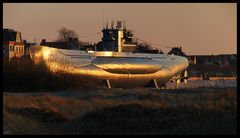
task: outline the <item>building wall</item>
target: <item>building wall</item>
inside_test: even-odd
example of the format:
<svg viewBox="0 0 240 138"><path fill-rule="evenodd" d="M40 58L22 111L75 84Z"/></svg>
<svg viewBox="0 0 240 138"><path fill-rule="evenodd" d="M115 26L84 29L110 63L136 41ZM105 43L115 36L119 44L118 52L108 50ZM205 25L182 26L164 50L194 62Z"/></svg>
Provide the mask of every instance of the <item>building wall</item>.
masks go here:
<svg viewBox="0 0 240 138"><path fill-rule="evenodd" d="M15 45L14 51L15 57L19 57L18 58L24 55L24 45L18 44L19 45Z"/></svg>
<svg viewBox="0 0 240 138"><path fill-rule="evenodd" d="M15 56L15 42L14 41L10 41L9 44L9 57L8 55L9 60Z"/></svg>
<svg viewBox="0 0 240 138"><path fill-rule="evenodd" d="M4 61L6 58L8 61L9 57L9 44L7 43L3 43L3 57Z"/></svg>
<svg viewBox="0 0 240 138"><path fill-rule="evenodd" d="M19 57L23 56L25 52L24 53L25 47L24 49L25 45L22 42L22 40L21 33L13 30L11 29L2 29L5 31L3 32L5 37L4 38L3 42L4 52L3 50L4 54L4 58L9 60L14 57Z"/></svg>
<svg viewBox="0 0 240 138"><path fill-rule="evenodd" d="M203 65L216 65L214 64L223 65L231 65L229 64L233 65L236 61L236 54L228 54L224 55L201 55L189 56L189 62L190 64Z"/></svg>
<svg viewBox="0 0 240 138"><path fill-rule="evenodd" d="M3 58L7 60L9 60L14 57L15 57L15 42L13 41L5 41L3 44Z"/></svg>
<svg viewBox="0 0 240 138"><path fill-rule="evenodd" d="M16 42L22 43L22 39L21 34L20 32L16 32Z"/></svg>

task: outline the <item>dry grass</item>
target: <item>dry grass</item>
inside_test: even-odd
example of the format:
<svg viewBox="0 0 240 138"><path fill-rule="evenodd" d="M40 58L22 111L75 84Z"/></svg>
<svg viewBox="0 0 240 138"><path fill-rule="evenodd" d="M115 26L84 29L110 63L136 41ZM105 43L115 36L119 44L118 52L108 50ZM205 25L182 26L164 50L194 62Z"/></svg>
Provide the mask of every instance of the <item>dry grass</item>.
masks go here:
<svg viewBox="0 0 240 138"><path fill-rule="evenodd" d="M10 62L8 61L4 61L3 68L3 90L6 91L24 92L33 91L42 91L49 90L53 91L69 89L94 89L99 87L98 85L93 83L94 82L90 82L89 78L85 78L88 76L83 77L83 76L79 77L79 76L75 74L61 73L63 72L54 73L50 71L44 63L37 64L33 64L35 63L30 59L25 57L23 58L18 58Z"/></svg>
<svg viewBox="0 0 240 138"><path fill-rule="evenodd" d="M45 93L38 96L30 95L4 94L3 99L3 120L4 134L108 134L112 133L117 134L190 134L236 134L236 123L237 97L235 88L221 89L217 89L209 88L209 91L200 91L197 89L166 90L146 89L102 89L87 91L66 92L69 96L58 96L54 93ZM82 97L78 95L85 95Z"/></svg>

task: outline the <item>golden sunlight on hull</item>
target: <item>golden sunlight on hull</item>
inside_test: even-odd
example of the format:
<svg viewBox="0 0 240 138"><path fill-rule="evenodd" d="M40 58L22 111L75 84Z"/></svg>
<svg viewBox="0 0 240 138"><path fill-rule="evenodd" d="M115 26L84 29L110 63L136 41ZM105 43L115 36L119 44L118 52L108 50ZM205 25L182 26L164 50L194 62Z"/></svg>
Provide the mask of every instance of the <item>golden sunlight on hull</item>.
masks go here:
<svg viewBox="0 0 240 138"><path fill-rule="evenodd" d="M95 82L96 83L104 85L109 82L112 87L131 88L129 87L142 87L147 85L154 80L158 86L164 85L168 81L174 76L178 75L180 73L188 67L188 61L186 58L177 56L160 54L134 54L128 53L98 52L88 53L84 51L70 50L66 50L46 47L44 46L34 46L30 48L30 54L35 63L38 64L41 62L45 63L50 70L54 72L62 71L63 72L75 74L80 77L85 75L85 78Z"/></svg>

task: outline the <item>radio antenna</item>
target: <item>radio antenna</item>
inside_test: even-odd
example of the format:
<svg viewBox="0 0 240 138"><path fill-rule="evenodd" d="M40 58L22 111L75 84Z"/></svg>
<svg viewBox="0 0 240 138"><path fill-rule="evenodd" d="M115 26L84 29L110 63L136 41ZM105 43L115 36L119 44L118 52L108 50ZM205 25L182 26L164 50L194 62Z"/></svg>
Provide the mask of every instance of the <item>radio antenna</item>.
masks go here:
<svg viewBox="0 0 240 138"><path fill-rule="evenodd" d="M104 26L105 26L104 19L104 10L103 8L102 17L103 25L103 29L105 29Z"/></svg>

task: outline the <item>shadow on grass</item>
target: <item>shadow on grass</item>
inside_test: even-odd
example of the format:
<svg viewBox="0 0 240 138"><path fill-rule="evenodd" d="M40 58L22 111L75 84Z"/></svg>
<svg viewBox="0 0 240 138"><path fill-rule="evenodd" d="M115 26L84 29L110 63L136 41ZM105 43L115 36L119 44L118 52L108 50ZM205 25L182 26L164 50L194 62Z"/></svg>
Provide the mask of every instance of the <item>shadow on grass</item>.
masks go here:
<svg viewBox="0 0 240 138"><path fill-rule="evenodd" d="M147 108L143 106L139 105L122 105L114 107L109 107L93 112L87 114L83 117L73 120L68 127L66 133L81 134L236 134L236 114L229 112L225 112L197 110L192 110L183 108L173 109L157 109Z"/></svg>
<svg viewBox="0 0 240 138"><path fill-rule="evenodd" d="M22 116L27 118L36 120L40 122L51 123L56 123L67 122L68 120L69 119L65 117L60 113L55 111L49 108L40 109L34 108L6 108L6 111L10 113Z"/></svg>

